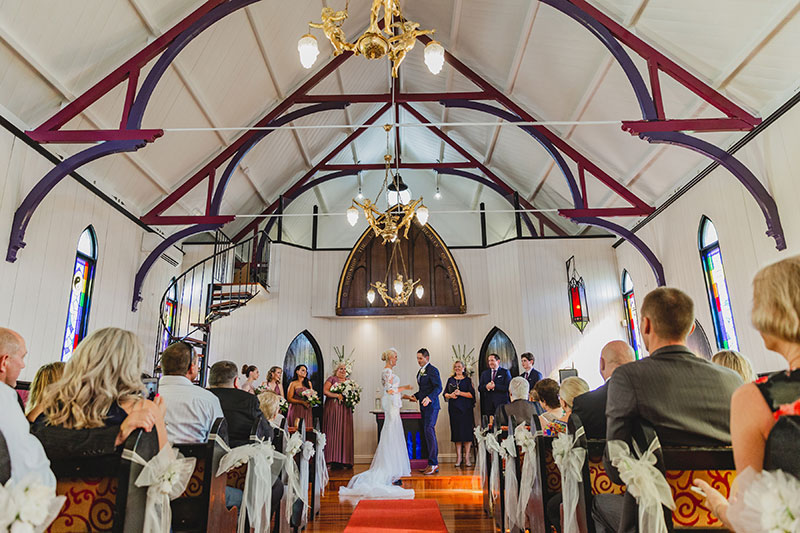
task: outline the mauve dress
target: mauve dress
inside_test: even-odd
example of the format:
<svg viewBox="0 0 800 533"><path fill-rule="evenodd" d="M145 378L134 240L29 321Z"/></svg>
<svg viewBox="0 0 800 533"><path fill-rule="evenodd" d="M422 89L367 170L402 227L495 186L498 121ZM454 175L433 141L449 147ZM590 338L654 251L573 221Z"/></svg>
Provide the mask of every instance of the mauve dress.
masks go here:
<svg viewBox="0 0 800 533"><path fill-rule="evenodd" d="M348 465L354 465L353 412L337 399L325 397L322 424L322 430L326 437L325 458L327 463L340 463ZM326 382L332 386L342 381L338 376L330 376Z"/></svg>
<svg viewBox="0 0 800 533"><path fill-rule="evenodd" d="M303 404L290 403L290 404L287 416L289 426L294 426L296 419L301 418L305 420L305 426L307 431L313 428L312 409L303 405ZM300 400L306 400L302 395L303 391L308 390L306 387L298 386L294 390L294 398Z"/></svg>

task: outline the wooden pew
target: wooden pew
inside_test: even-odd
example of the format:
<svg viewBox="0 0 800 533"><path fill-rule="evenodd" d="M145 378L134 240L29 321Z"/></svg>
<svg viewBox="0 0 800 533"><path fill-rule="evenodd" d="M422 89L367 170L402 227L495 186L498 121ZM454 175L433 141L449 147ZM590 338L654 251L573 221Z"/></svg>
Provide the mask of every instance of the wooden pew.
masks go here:
<svg viewBox="0 0 800 533"><path fill-rule="evenodd" d="M56 518L46 531L53 533L87 531L108 531L129 533L142 532L144 522L147 487L137 487L134 482L144 467L123 457L132 452L147 461L158 453L158 438L155 431L147 432L140 429L131 433L124 444L124 451L128 453L76 458L51 462L51 467L57 479L57 494L66 496L67 500Z"/></svg>
<svg viewBox="0 0 800 533"><path fill-rule="evenodd" d="M542 430L540 420L538 416L533 416L532 421L531 432L536 427L536 458L539 462L539 472L540 488L542 496L542 509L540 518L545 525L545 531L550 532L552 525L545 511L547 503L551 498L561 492L561 477L560 472L554 460L552 450L552 444L555 437L542 435Z"/></svg>
<svg viewBox="0 0 800 533"><path fill-rule="evenodd" d="M225 505L225 489L227 482L227 476L215 476L221 459L225 455L227 447L227 424L224 418L218 418L212 426L208 442L195 444L174 444L175 448L186 457L195 457L197 461L194 472L185 492L178 498L171 501L172 515L172 530L176 532L236 531L238 512L236 508L228 510Z"/></svg>
<svg viewBox="0 0 800 533"><path fill-rule="evenodd" d="M310 487L309 508L309 521L313 521L320 510L321 504L321 496L320 487L317 487L316 478L316 454L310 461L309 468L309 483ZM315 431L307 432L306 439L313 444L316 453L318 436L317 431L321 431L320 426L320 422L317 418L315 421Z"/></svg>
<svg viewBox="0 0 800 533"><path fill-rule="evenodd" d="M254 422L251 428L249 440L251 444L261 441L270 441L274 438L272 428L269 424L263 417L259 416ZM243 490L245 482L247 470L246 464L231 470L227 473L227 486Z"/></svg>

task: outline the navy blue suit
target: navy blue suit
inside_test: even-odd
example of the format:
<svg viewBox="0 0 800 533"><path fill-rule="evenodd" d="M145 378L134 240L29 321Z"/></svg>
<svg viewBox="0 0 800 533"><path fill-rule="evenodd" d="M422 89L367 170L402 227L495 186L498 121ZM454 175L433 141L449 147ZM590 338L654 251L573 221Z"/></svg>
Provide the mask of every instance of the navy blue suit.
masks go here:
<svg viewBox="0 0 800 533"><path fill-rule="evenodd" d="M438 442L436 438L435 427L440 409L439 396L442 392L442 385L439 372L432 364L428 363L424 368L424 373L422 367L417 375L417 380L419 391L414 395L420 403L420 410L422 417L422 423L425 437L429 453L428 464L434 466L438 465ZM421 402L426 397L432 401L426 406L423 406Z"/></svg>
<svg viewBox="0 0 800 533"><path fill-rule="evenodd" d="M509 371L502 367L498 367L494 378L495 388L492 390L487 390L486 386L492 379L492 368L486 370L481 374L479 384L479 391L481 394L481 413L487 415L494 415L498 407L505 404L510 403L509 393L508 392L511 379L511 375Z"/></svg>
<svg viewBox="0 0 800 533"><path fill-rule="evenodd" d="M531 392L533 389L535 384L542 379L542 375L539 371L532 367L527 376L525 376L526 371L522 370L520 376L524 378L528 381Z"/></svg>

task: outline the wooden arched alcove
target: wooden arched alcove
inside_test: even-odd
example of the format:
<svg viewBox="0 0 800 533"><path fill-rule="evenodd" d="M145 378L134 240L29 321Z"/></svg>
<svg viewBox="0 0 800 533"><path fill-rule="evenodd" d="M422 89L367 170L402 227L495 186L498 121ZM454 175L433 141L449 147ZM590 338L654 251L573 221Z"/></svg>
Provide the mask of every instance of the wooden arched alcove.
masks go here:
<svg viewBox="0 0 800 533"><path fill-rule="evenodd" d="M386 307L379 296L370 304L366 296L372 282L385 280L393 245L383 245L381 238L376 238L372 230L368 229L358 240L347 258L340 277L337 295L336 314L340 316L370 316L463 314L467 311L462 280L459 271L450 251L429 223L422 227L415 219L408 233L408 239L400 238L400 245L409 275L414 279L419 279L424 288L422 299L412 295L407 305Z"/></svg>

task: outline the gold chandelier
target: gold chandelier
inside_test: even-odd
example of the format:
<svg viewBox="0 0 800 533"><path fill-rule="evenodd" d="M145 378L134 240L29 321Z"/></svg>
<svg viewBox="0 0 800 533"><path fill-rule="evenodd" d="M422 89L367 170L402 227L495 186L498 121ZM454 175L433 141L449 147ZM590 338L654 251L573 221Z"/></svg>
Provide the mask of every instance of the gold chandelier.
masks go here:
<svg viewBox="0 0 800 533"><path fill-rule="evenodd" d="M348 16L349 0L344 10L336 11L331 7L323 7L321 14L321 23L308 22L310 28L321 29L333 47L335 57L346 51L350 51L357 55L362 55L369 59L379 59L387 55L393 64L392 76L397 78L399 66L414 47L418 35L433 34L436 30L418 30L420 24L403 18L398 0L372 0L369 28L353 42L348 42L341 26ZM302 65L306 68L312 67L319 53L317 40L311 33L307 33L298 41L298 50ZM444 62L444 49L440 43L434 40L425 47L424 60L430 71L435 75L440 72ZM378 23L383 20L383 29ZM383 17L379 16L383 9Z"/></svg>
<svg viewBox="0 0 800 533"><path fill-rule="evenodd" d="M387 272L384 281L378 281L371 283L370 288L367 293L367 298L370 304L374 303L376 292L381 298L385 306L392 304L396 306L403 305L407 305L412 293L416 295L417 299L421 299L424 294L424 288L419 279L415 280L409 278L399 242L393 242L393 247L391 256L387 265ZM394 292L394 296L391 295L388 285L389 276L395 259L395 254L398 250L403 273L398 272L392 284L392 288Z"/></svg>
<svg viewBox="0 0 800 533"><path fill-rule="evenodd" d="M408 238L408 231L415 215L422 226L428 222L429 213L428 209L423 203L423 198L412 201L410 191L397 171L392 173L391 168L392 156L389 152L389 134L393 126L387 123L384 127L387 135L387 153L384 157L385 163L385 174L383 184L374 202L364 199L361 203L353 197L352 204L346 211L347 219L351 226L355 226L358 220L359 212L356 206L360 207L363 211L366 219L375 236L382 238L382 244L394 243L401 234L403 238ZM381 212L376 205L384 189L386 189L388 207L385 212Z"/></svg>

